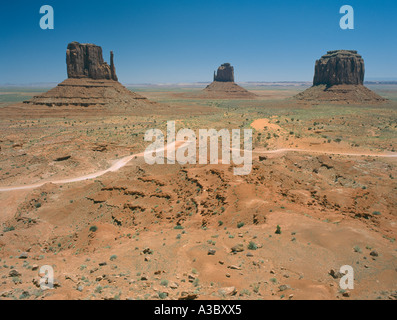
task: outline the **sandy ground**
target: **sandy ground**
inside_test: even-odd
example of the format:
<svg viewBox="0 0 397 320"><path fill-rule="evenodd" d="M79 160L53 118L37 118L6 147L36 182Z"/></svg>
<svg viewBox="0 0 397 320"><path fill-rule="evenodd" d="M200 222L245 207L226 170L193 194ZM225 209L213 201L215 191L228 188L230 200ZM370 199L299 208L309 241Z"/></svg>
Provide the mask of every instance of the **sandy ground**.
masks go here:
<svg viewBox="0 0 397 320"><path fill-rule="evenodd" d="M170 92L147 92L147 97L170 105L171 115L162 110L148 114L141 110L138 114L105 115L91 110L59 110L53 113L43 108L36 112L12 107L0 108L0 199L2 206L0 217L0 293L1 299L323 299L395 299L397 286L396 207L396 102L380 106L297 106L287 100L267 100L264 95L254 100L228 101L183 99ZM177 120L177 128L229 128L253 128L253 169L249 176L233 176L233 165L147 165L141 155L146 146L142 136L148 128L158 128L165 132L167 120ZM339 286L339 275L330 275L331 270L338 271L342 265L351 265L355 272L355 289L344 291ZM43 291L39 287L39 267L50 264L54 270L56 289ZM295 94L295 89L289 92L281 91L279 98Z"/></svg>

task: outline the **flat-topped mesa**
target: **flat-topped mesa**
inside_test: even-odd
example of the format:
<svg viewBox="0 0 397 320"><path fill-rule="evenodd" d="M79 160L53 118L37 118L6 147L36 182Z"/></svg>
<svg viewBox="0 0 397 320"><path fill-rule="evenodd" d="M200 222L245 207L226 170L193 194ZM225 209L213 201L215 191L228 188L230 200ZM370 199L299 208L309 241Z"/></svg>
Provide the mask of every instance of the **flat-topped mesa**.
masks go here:
<svg viewBox="0 0 397 320"><path fill-rule="evenodd" d="M223 82L234 82L234 70L233 66L230 65L230 63L223 63L218 69L216 73L214 71L214 81Z"/></svg>
<svg viewBox="0 0 397 320"><path fill-rule="evenodd" d="M102 48L93 44L81 44L77 42L73 42L68 44L66 56L68 78L88 78L96 80L102 79L118 81L113 60L114 58L113 52L110 53L110 67L103 59Z"/></svg>
<svg viewBox="0 0 397 320"><path fill-rule="evenodd" d="M322 56L319 60L316 61L315 68L315 73L313 83L314 86L321 85L325 85L329 86L346 84L359 85L363 85L365 70L363 58L354 50L336 50L334 51L328 51L326 55Z"/></svg>
<svg viewBox="0 0 397 320"><path fill-rule="evenodd" d="M365 70L363 58L355 50L337 50L335 51L329 51L316 62L315 67L315 73L313 82L313 86L294 96L293 99L307 103L319 104L322 103L348 104L375 104L382 103L387 100L380 96L363 85L364 81L364 76Z"/></svg>

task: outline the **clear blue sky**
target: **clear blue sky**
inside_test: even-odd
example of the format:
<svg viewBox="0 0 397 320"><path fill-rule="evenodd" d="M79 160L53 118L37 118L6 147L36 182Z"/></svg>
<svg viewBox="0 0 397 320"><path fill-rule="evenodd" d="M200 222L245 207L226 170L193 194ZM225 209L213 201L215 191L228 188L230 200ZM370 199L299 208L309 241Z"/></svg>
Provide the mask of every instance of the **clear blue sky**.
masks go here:
<svg viewBox="0 0 397 320"><path fill-rule="evenodd" d="M117 74L121 83L167 83L211 81L213 72L221 63L228 62L235 66L236 81L271 81L312 80L315 60L331 49L356 49L363 56L366 64L366 79L381 78L397 78L397 0L368 1L364 0L330 0L326 1L274 0L171 0L158 1L152 0L114 0L110 1L76 0L61 1L41 0L2 0L0 6L0 84L10 83L19 84L43 82L60 82L66 78L66 47L69 42L93 43L102 46L105 60L109 61L109 51L114 50ZM354 7L355 13L355 30L341 30L339 26L339 8L346 3ZM39 9L44 4L52 5L55 12L55 30L41 30L39 26Z"/></svg>

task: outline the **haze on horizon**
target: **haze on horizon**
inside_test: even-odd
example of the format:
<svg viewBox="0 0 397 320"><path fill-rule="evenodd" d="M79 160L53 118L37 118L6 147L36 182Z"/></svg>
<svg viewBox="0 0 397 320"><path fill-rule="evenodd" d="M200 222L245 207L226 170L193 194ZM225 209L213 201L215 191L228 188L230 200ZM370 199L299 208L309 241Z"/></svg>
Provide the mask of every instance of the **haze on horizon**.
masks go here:
<svg viewBox="0 0 397 320"><path fill-rule="evenodd" d="M66 47L69 42L93 43L102 47L105 61L109 61L109 51L114 50L116 69L120 82L128 84L185 83L210 82L215 69L224 62L230 62L235 68L236 82L312 81L315 61L328 51L338 49L353 49L363 56L366 68L366 81L397 80L397 65L395 61L397 25L394 20L397 15L397 3L391 0L373 1L320 1L311 0L301 3L291 0L279 2L260 0L237 1L233 0L194 0L183 3L177 0L167 1L151 0L135 1L52 1L22 0L24 1L2 3L0 12L0 33L3 45L0 55L0 84L58 83L66 78ZM39 8L45 4L53 6L55 13L55 30L41 30L39 26ZM339 8L345 4L351 5L355 11L355 30L341 30L339 26Z"/></svg>

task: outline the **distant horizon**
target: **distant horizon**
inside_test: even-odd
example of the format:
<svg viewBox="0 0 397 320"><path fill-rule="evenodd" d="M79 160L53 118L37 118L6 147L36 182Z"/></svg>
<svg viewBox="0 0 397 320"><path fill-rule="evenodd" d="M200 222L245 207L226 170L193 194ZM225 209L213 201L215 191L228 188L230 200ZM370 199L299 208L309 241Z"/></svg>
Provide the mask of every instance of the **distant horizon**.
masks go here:
<svg viewBox="0 0 397 320"><path fill-rule="evenodd" d="M235 78L237 83L257 82L273 82L312 81L315 61L328 51L342 49L358 51L365 61L366 81L397 81L397 65L395 61L397 42L392 40L397 32L397 2L392 0L368 1L351 0L348 4L354 8L354 30L342 30L338 23L342 16L338 11L345 1L335 0L321 1L309 0L298 3L292 0L285 0L281 3L263 0L207 0L183 2L175 0L162 1L156 0L134 1L60 1L50 0L45 3L54 7L54 30L42 30L39 26L40 15L39 10L44 2L36 0L22 0L17 2L2 3L0 14L0 33L4 49L0 53L0 85L43 83L59 83L66 79L66 48L69 42L92 43L102 47L104 60L109 63L110 50L114 52L116 72L121 83L130 84L166 84L211 82L213 73L222 63L229 62L235 67Z"/></svg>
<svg viewBox="0 0 397 320"><path fill-rule="evenodd" d="M183 82L155 83L157 82L149 83L121 83L125 86L180 86L187 85L185 86L194 85L205 85L210 83L213 81L199 81L195 82ZM0 83L0 87L33 87L44 88L50 86L55 86L61 82L37 82L35 83ZM306 84L312 84L312 80L281 81L236 81L236 83L241 84L253 84L273 84L282 83L289 84L287 83ZM382 84L386 84L390 82L397 85L397 78L380 78L382 79L375 78L364 80L364 84L373 84L377 83Z"/></svg>

